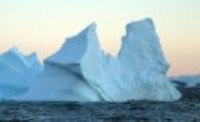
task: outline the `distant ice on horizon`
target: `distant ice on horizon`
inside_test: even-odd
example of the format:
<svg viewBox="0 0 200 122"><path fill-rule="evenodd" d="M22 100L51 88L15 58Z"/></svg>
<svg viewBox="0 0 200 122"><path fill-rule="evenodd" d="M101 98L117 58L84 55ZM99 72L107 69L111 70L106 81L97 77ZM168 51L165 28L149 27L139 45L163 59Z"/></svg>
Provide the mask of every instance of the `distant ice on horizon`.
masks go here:
<svg viewBox="0 0 200 122"><path fill-rule="evenodd" d="M189 75L191 76L187 75L182 75L184 76L170 77L170 80L174 83L178 85L181 83L185 84L185 87L197 87L198 86L199 88L200 84L200 75Z"/></svg>

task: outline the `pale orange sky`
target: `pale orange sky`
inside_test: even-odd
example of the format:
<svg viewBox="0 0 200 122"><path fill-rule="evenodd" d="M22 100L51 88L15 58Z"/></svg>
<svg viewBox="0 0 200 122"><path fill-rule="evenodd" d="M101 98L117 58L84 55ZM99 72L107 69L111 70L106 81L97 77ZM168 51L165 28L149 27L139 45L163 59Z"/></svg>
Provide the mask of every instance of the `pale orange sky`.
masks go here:
<svg viewBox="0 0 200 122"><path fill-rule="evenodd" d="M97 31L100 39L102 48L107 52L114 54L116 54L120 46L121 38L125 33L125 25L130 22L147 17L151 17L155 22L156 28L161 40L161 44L167 59L171 66L169 73L171 75L194 74L200 74L200 6L200 0L125 0L103 0L0 0L0 52L3 52L14 46L19 47L21 51L27 54L36 51L38 54L41 60L45 58L57 50L62 44L65 38L74 35L92 22L96 22L98 29Z"/></svg>

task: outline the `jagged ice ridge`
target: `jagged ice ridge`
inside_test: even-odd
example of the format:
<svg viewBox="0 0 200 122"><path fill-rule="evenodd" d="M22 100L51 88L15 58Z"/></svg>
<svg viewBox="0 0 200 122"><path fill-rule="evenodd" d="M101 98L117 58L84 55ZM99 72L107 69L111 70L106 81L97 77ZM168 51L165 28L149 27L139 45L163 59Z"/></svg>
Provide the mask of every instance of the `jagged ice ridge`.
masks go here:
<svg viewBox="0 0 200 122"><path fill-rule="evenodd" d="M41 101L78 101L82 102L91 101L109 101L122 102L130 100L143 100L166 101L171 101L178 100L181 96L180 92L176 90L176 89L166 76L169 66L165 59L159 43L159 39L156 33L152 19L147 18L136 22L129 23L126 27L126 34L122 39L122 45L117 57L114 57L110 55L106 55L101 49L96 31L96 25L92 24L75 36L67 39L60 49L56 53L44 60L44 66L41 66L37 60L36 56L24 57L20 54L18 54L19 59L13 60L12 57L8 58L11 64L5 64L3 60L4 54L0 58L0 66L2 67L6 66L6 68L1 68L0 72L6 74L5 77L0 76L0 84L7 84L8 89L1 92L2 94L0 98L16 100ZM20 61L19 68L21 72L14 74L13 79L8 77L13 70L6 71L9 65L16 67L11 61ZM10 89L13 84L19 88L20 90ZM12 95L7 95L8 91L13 91ZM26 89L22 92L18 93L15 92L22 90L21 88ZM4 89L0 85L0 90ZM37 72L35 75L32 71ZM25 69L25 74L22 73ZM24 86L23 84L29 84Z"/></svg>

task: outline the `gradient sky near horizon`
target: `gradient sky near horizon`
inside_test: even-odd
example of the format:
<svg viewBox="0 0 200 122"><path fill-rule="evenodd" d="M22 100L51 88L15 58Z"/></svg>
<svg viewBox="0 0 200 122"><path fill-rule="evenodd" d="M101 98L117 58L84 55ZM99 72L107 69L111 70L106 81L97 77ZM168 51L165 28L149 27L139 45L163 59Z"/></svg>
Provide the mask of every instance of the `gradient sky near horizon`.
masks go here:
<svg viewBox="0 0 200 122"><path fill-rule="evenodd" d="M125 25L130 22L147 17L151 17L155 22L156 28L161 40L162 47L168 61L171 65L169 73L171 75L196 74L200 74L200 0L0 0L0 52L3 52L14 46L19 47L21 51L27 54L36 51L38 54L41 60L58 50L64 41L65 38L75 35L85 27L94 21L98 26L97 30L102 48L107 52L114 54L116 54L121 44L121 38L125 33Z"/></svg>

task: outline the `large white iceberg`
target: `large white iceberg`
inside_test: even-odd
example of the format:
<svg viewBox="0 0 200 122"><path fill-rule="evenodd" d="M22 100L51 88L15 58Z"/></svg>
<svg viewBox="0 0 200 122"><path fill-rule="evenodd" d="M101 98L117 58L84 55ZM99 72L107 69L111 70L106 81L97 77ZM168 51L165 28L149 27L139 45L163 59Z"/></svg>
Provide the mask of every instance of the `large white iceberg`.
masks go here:
<svg viewBox="0 0 200 122"><path fill-rule="evenodd" d="M66 41L58 52L46 59L44 63L44 69L42 73L33 79L31 87L27 93L14 98L18 100L40 100L44 101L48 100L79 101L117 101L140 100L172 101L177 100L182 96L169 81L166 76L166 72L168 71L169 65L166 61L160 46L158 37L155 31L155 28L151 19L144 19L144 20L133 22L127 25L127 33L123 38L122 45L117 57L113 57L110 55L105 55L103 51L101 50L96 32L96 25L92 24L90 25L76 36L66 39Z"/></svg>
<svg viewBox="0 0 200 122"><path fill-rule="evenodd" d="M37 57L35 53L28 55L30 56L25 56L22 54L20 52L17 48L13 48L8 51L0 55L0 99L8 99L14 96L25 93L29 88L30 84L30 79L34 77L42 70L42 66L41 65L37 59Z"/></svg>

